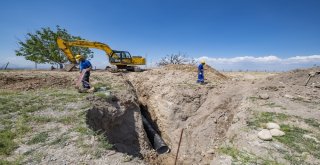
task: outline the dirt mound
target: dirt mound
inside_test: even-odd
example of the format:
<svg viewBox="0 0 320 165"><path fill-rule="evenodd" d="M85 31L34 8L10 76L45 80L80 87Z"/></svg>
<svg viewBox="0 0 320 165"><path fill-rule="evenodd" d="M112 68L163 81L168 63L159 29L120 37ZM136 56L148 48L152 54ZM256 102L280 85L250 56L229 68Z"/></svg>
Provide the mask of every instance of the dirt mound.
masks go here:
<svg viewBox="0 0 320 165"><path fill-rule="evenodd" d="M156 127L164 140L169 146L173 152L168 154L161 155L151 163L158 164L174 164L175 151L177 150L180 133L182 128L184 128L184 134L182 139L179 162L185 164L204 164L210 162L212 155L205 153L219 143L219 139L223 138L233 118L234 110L238 107L239 101L243 96L235 94L241 89L230 88L226 94L222 96L222 86L228 79L223 75L212 68L206 67L205 76L207 84L201 85L196 83L197 77L197 67L190 65L169 65L162 68L147 71L140 73L131 73L127 75L128 80L132 83L136 91L139 101L142 105L144 111L148 111L152 120L156 125Z"/></svg>
<svg viewBox="0 0 320 165"><path fill-rule="evenodd" d="M320 71L320 67L314 67L316 68L302 69L298 69L283 73L274 76L268 77L266 81L260 82L264 86L260 88L264 91L270 91L277 92L284 96L293 100L299 100L304 102L315 103L320 103L320 97L318 93L318 91L320 88L320 75L316 75L310 78L310 81L309 81L307 86L305 86L307 80L309 76L309 73L312 72Z"/></svg>
<svg viewBox="0 0 320 165"><path fill-rule="evenodd" d="M197 66L189 64L180 64L178 65L174 64L170 64L163 67L166 70L177 70L189 72L195 72L197 73L198 71ZM205 74L213 74L215 75L221 79L227 79L227 76L221 73L215 69L208 65L206 65L204 66Z"/></svg>
<svg viewBox="0 0 320 165"><path fill-rule="evenodd" d="M26 72L18 73L11 72L7 73L1 73L0 76L0 89L22 90L33 90L39 88L49 87L53 87L64 88L68 86L71 86L73 82L69 77L49 74L38 74L35 72L28 73Z"/></svg>
<svg viewBox="0 0 320 165"><path fill-rule="evenodd" d="M298 69L287 72L274 77L274 79L282 82L283 83L290 85L305 85L306 82L309 76L309 73L312 72L320 72L320 67L313 67L315 68L302 69ZM320 85L320 75L315 75L315 76L311 78L308 84L309 85Z"/></svg>

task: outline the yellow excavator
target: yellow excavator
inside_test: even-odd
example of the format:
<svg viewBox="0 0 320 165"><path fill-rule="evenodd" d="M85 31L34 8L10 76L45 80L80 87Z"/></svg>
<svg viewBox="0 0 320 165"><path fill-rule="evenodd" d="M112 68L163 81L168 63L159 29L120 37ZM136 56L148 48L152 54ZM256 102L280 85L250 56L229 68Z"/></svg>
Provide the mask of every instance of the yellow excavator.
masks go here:
<svg viewBox="0 0 320 165"><path fill-rule="evenodd" d="M71 63L66 69L68 71L72 70L72 69L77 63L75 58L70 48L71 47L75 46L79 47L94 48L99 49L105 51L106 55L109 57L109 61L111 65L115 65L118 69L124 69L132 71L134 71L138 69L137 65L145 65L146 63L146 59L140 56L131 56L131 54L127 51L121 51L113 50L106 44L98 42L95 42L83 40L70 41L66 41L60 38L57 38L57 42L58 46L65 54L68 59Z"/></svg>

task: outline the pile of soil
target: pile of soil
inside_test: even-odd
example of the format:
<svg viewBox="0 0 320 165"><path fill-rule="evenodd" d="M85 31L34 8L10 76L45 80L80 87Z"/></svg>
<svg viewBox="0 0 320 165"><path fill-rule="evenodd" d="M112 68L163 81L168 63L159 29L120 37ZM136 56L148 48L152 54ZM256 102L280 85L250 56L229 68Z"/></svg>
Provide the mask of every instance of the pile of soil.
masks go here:
<svg viewBox="0 0 320 165"><path fill-rule="evenodd" d="M172 152L168 154L161 155L151 163L158 164L174 164L175 151L178 149L178 142L180 137L181 129L185 128L180 150L180 156L178 162L184 164L204 164L209 163L213 155L205 153L220 143L219 141L224 137L233 118L233 114L242 98L241 94L236 94L241 89L228 88L230 89L222 89L228 78L214 69L207 66L205 72L205 76L207 84L203 85L196 83L197 77L197 67L190 65L167 65L162 68L150 70L140 73L133 73L127 74L127 79L131 82L135 89L140 103L144 108L143 110L148 112L157 129L164 140L168 145Z"/></svg>
<svg viewBox="0 0 320 165"><path fill-rule="evenodd" d="M313 67L315 68L302 69L298 69L287 72L279 75L275 77L275 80L277 80L289 85L305 85L306 82L309 76L309 73L314 72L320 72L320 67ZM320 85L320 74L311 77L311 78L308 84L309 85Z"/></svg>
<svg viewBox="0 0 320 165"><path fill-rule="evenodd" d="M9 72L7 73L1 73L0 76L0 89L21 90L27 91L28 90L34 90L40 88L50 87L65 88L72 85L73 81L69 77L65 76L61 76L57 75L53 76L52 74L42 74L30 72L21 72L19 73Z"/></svg>
<svg viewBox="0 0 320 165"><path fill-rule="evenodd" d="M282 73L278 75L267 78L267 80L261 83L264 87L260 88L266 91L272 91L280 93L280 95L284 96L289 97L294 100L298 100L306 102L315 103L320 103L320 97L318 93L320 89L320 74L314 76L310 78L310 80L307 85L306 87L305 84L309 76L309 73L314 72L320 71L320 67L313 67L315 68L302 69L298 69L283 73Z"/></svg>
<svg viewBox="0 0 320 165"><path fill-rule="evenodd" d="M189 64L178 64L180 65L172 64L168 64L170 65L166 65L162 68L165 70L178 70L188 72L192 72L197 73L198 71L198 70L197 66ZM227 76L221 73L215 69L208 65L206 65L204 66L205 74L214 75L218 77L220 79L227 79Z"/></svg>

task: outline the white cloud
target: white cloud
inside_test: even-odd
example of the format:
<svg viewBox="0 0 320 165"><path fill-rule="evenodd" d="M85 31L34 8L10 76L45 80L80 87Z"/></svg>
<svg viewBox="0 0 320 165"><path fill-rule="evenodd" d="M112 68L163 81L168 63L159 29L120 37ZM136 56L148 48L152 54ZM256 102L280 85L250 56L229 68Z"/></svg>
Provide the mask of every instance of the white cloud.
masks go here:
<svg viewBox="0 0 320 165"><path fill-rule="evenodd" d="M205 56L203 57L198 58L200 59L204 59L211 62L228 63L248 62L276 62L281 60L281 59L275 56L267 56L261 57L245 56L229 58L213 58Z"/></svg>
<svg viewBox="0 0 320 165"><path fill-rule="evenodd" d="M291 57L287 59L283 60L289 63L291 62L292 63L309 62L311 62L318 61L319 63L320 59L320 55L313 55L309 56L299 56Z"/></svg>
<svg viewBox="0 0 320 165"><path fill-rule="evenodd" d="M280 58L276 56L272 55L268 55L270 56L255 57L251 56L244 56L228 58L216 58L204 56L197 59L198 60L205 59L208 64L213 66L217 68L217 69L236 70L266 70L283 71L292 69L296 68L311 67L315 65L320 65L320 55L300 56L291 57L287 58Z"/></svg>

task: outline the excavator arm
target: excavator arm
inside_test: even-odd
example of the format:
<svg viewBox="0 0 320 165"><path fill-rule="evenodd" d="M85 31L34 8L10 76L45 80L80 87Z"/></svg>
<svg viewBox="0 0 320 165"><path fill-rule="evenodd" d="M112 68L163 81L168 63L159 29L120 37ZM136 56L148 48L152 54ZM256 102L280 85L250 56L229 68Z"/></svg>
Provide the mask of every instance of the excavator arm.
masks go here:
<svg viewBox="0 0 320 165"><path fill-rule="evenodd" d="M68 59L71 63L76 64L76 61L74 56L72 52L71 51L70 47L75 46L81 47L94 48L99 49L105 51L107 56L112 57L113 55L113 50L106 44L98 42L94 42L82 40L73 41L71 42L67 42L60 38L58 38L57 41L58 47L64 52ZM116 58L118 57L114 57L112 58Z"/></svg>
<svg viewBox="0 0 320 165"><path fill-rule="evenodd" d="M68 68L71 68L66 70L70 71L75 64L77 64L74 55L71 50L70 48L74 46L80 47L93 48L99 49L105 51L106 55L109 57L109 61L111 65L116 65L118 69L124 69L131 70L137 65L145 65L146 63L145 58L144 58L140 56L131 56L129 52L125 51L119 51L113 50L106 44L98 42L87 41L83 40L69 41L65 41L61 38L57 38L57 42L58 46L65 54L68 59L73 65Z"/></svg>

